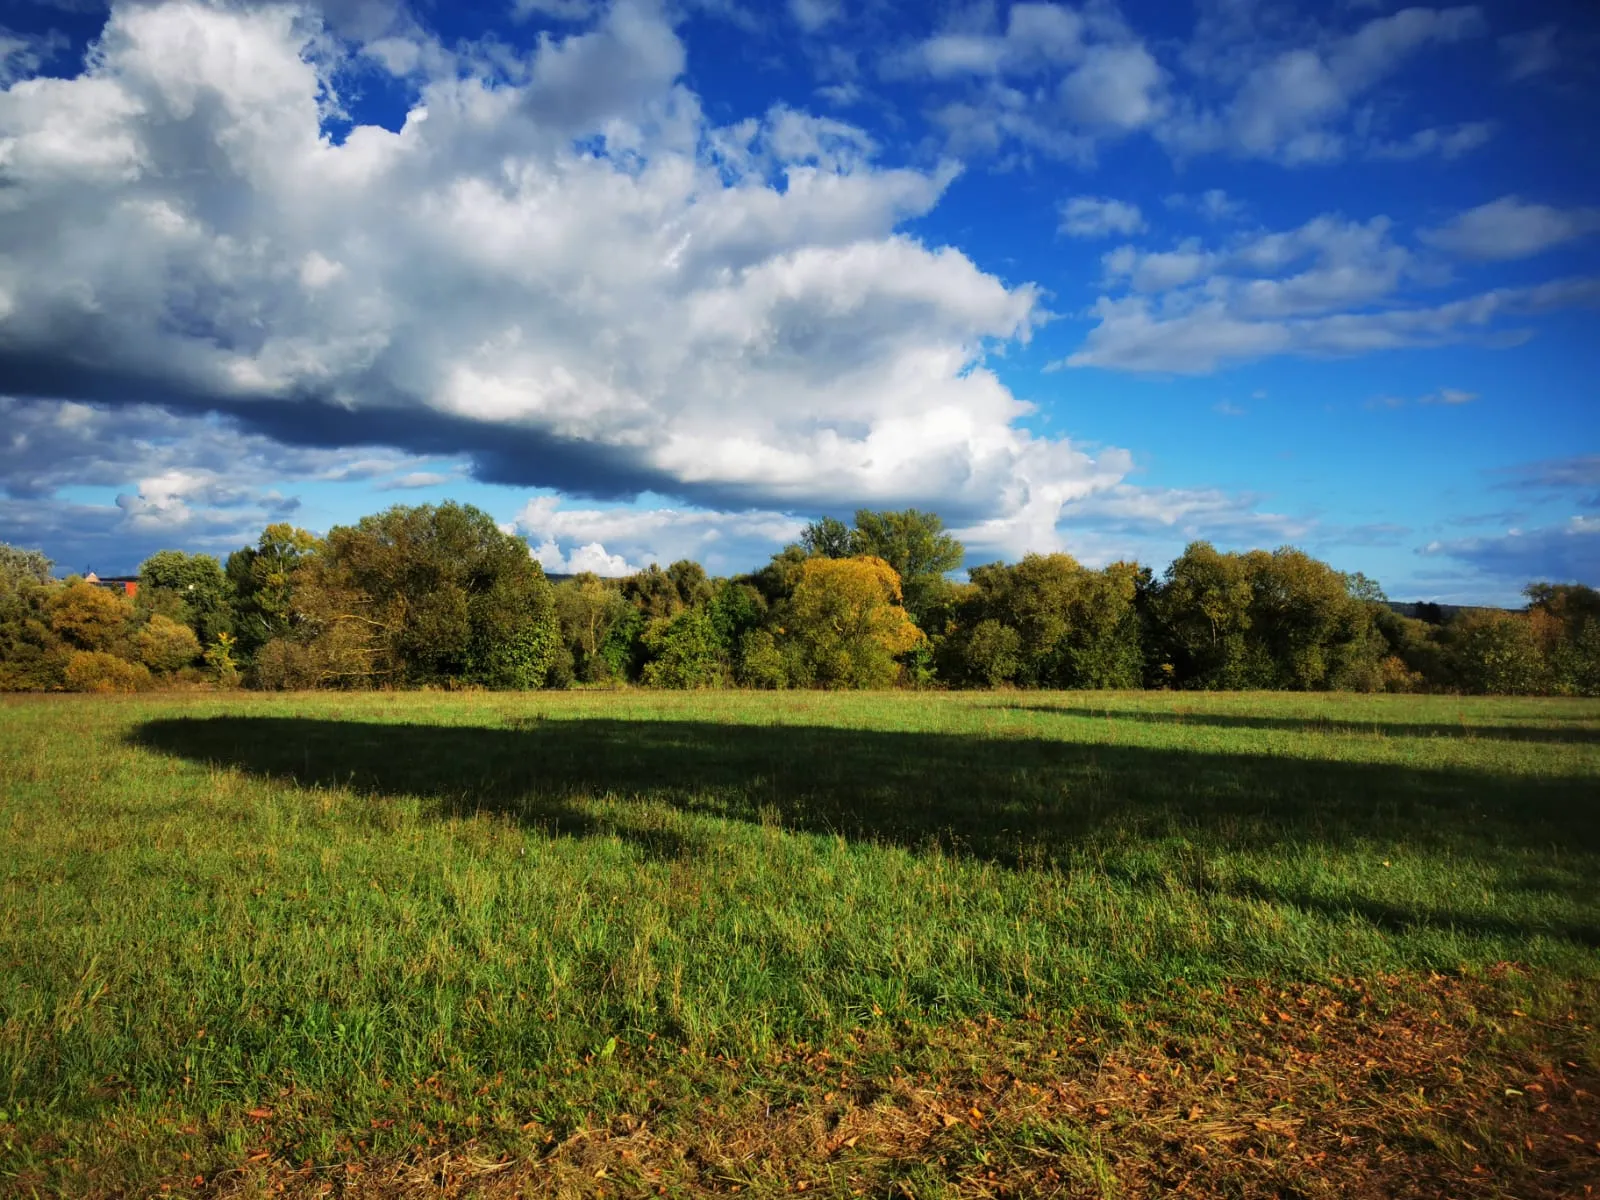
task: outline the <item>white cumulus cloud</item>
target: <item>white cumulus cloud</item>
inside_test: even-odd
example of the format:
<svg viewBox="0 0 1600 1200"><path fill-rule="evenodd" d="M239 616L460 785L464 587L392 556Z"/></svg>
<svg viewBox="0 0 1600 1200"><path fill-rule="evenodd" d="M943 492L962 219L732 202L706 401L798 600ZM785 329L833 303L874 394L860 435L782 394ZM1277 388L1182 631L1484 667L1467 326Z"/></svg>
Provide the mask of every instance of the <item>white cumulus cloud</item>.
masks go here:
<svg viewBox="0 0 1600 1200"><path fill-rule="evenodd" d="M1036 287L1002 283L954 248L929 246L897 230L936 205L958 168L882 165L872 138L847 125L783 107L724 127L711 123L681 79L686 49L659 7L641 0L620 0L568 35L545 34L523 55L502 46L448 51L394 21L373 23L370 43L410 77L416 97L399 129L358 124L337 141L326 135L343 63L369 46L348 30L335 39L312 6L165 2L115 4L94 52L75 78L25 78L0 93L0 370L19 392L68 400L153 400L192 411L225 411L251 427L327 447L381 441L407 451L471 456L482 479L619 497L650 489L726 510L920 503L964 520L1028 519L1117 477L1118 452L1089 453L1023 426L1030 409L985 364L991 347L1026 338L1045 316ZM1066 24L1042 11L1012 19L1036 22L1042 55L1073 52ZM582 17L581 5L534 5L542 14Z"/></svg>
<svg viewBox="0 0 1600 1200"><path fill-rule="evenodd" d="M541 496L529 501L517 515L511 527L529 540L547 570L564 573L587 571L609 576L630 575L649 563L665 564L684 558L696 560L715 573L728 573L764 558L783 545L798 539L806 522L790 514L768 511L727 511L667 506L574 507L556 496Z"/></svg>

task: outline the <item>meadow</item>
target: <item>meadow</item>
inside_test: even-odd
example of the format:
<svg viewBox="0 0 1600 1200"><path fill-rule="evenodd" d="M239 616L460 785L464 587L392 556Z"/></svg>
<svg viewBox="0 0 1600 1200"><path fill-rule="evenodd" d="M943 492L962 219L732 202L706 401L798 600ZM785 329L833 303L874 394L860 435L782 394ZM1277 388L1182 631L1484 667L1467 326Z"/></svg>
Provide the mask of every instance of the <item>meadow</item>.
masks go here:
<svg viewBox="0 0 1600 1200"><path fill-rule="evenodd" d="M1600 1179L1600 701L1195 693L686 693L577 692L6 697L0 711L0 1193L32 1195L1140 1195L1159 1190L1240 1196L1580 1196Z"/></svg>

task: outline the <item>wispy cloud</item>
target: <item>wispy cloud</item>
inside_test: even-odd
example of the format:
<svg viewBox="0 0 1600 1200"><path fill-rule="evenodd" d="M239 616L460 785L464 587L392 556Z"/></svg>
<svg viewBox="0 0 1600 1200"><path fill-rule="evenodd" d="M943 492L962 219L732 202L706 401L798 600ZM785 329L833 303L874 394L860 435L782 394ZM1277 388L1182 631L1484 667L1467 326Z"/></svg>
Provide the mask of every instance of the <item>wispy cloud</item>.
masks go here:
<svg viewBox="0 0 1600 1200"><path fill-rule="evenodd" d="M1124 201L1101 197L1080 195L1069 198L1061 205L1059 231L1075 238L1101 238L1117 234L1128 235L1138 233L1146 227L1138 206Z"/></svg>
<svg viewBox="0 0 1600 1200"><path fill-rule="evenodd" d="M1512 80L1520 80L1545 73L1556 65L1560 57L1558 42L1559 27L1554 24L1547 24L1530 30L1502 36L1498 43L1506 61L1506 76Z"/></svg>
<svg viewBox="0 0 1600 1200"><path fill-rule="evenodd" d="M1078 351L1056 365L1170 373L1207 373L1222 364L1282 355L1345 356L1415 346L1438 346L1468 338L1523 338L1526 331L1504 325L1505 320L1554 309L1600 304L1600 278L1582 277L1484 291L1449 300L1421 303L1412 293L1440 282L1439 272L1396 238L1392 222L1381 216L1362 222L1327 213L1292 230L1239 235L1213 245L1192 237L1167 250L1122 245L1102 256L1106 289L1089 311L1097 322ZM1459 405L1475 397L1458 389L1441 389L1424 402Z"/></svg>
<svg viewBox="0 0 1600 1200"><path fill-rule="evenodd" d="M1497 488L1569 496L1583 507L1600 508L1600 454L1585 454L1562 458L1546 460L1499 469L1491 473Z"/></svg>
<svg viewBox="0 0 1600 1200"><path fill-rule="evenodd" d="M1488 25L1475 5L1436 9L1413 7L1369 20L1348 34L1313 28L1275 37L1249 6L1234 6L1226 19L1207 23L1186 57L1189 67L1214 85L1226 87L1230 98L1219 104L1206 104L1187 96L1179 100L1155 132L1177 156L1223 152L1239 157L1262 158L1293 166L1333 162L1355 153L1387 153L1463 152L1472 136L1432 131L1395 140L1354 120L1359 99L1397 74L1404 63L1426 47L1446 45L1483 35Z"/></svg>

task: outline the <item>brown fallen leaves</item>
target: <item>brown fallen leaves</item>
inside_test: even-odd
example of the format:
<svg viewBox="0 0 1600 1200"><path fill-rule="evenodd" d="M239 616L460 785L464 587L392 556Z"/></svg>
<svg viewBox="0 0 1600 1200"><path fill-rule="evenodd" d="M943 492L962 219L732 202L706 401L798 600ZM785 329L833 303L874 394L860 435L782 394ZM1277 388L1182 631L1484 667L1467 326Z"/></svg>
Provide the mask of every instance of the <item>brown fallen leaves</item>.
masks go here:
<svg viewBox="0 0 1600 1200"><path fill-rule="evenodd" d="M788 1057L801 1086L785 1088L781 1106L731 1064L703 1081L707 1102L570 1132L527 1161L487 1159L473 1144L427 1158L358 1164L366 1171L292 1169L254 1161L206 1190L221 1198L339 1195L355 1200L403 1197L738 1195L1033 1197L1167 1194L1242 1197L1516 1197L1528 1200L1600 1196L1600 1073L1581 1047L1594 1033L1580 1016L1541 1023L1500 1003L1485 984L1436 977L1279 988L1252 984L1199 995L1110 1034L1051 1020L971 1023L918 1033L862 1032L857 1053Z"/></svg>

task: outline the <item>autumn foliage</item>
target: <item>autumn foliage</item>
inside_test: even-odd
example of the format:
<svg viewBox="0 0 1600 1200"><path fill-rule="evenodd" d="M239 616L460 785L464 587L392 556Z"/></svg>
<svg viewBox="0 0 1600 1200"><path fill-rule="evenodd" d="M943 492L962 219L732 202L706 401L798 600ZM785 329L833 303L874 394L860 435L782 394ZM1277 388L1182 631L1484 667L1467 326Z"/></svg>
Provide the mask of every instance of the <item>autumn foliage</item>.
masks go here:
<svg viewBox="0 0 1600 1200"><path fill-rule="evenodd" d="M279 522L221 563L207 555L162 550L142 565L137 600L75 578L56 582L43 554L0 545L0 691L247 683L265 689L433 686L520 689L576 686L813 688L948 687L1439 692L1600 696L1600 592L1579 584L1532 584L1522 610L1392 606L1371 579L1341 572L1293 547L1235 552L1195 541L1160 574L1131 560L1094 568L1060 552L972 566L964 583L951 578L966 552L933 513L858 511L853 525L823 517L753 573L718 579L690 559L648 567L626 578L547 578L525 542L471 506L449 503L389 509L321 536ZM82 654L108 656L145 672L123 672Z"/></svg>
<svg viewBox="0 0 1600 1200"><path fill-rule="evenodd" d="M899 575L882 558L862 556L841 559L815 558L806 562L788 607L787 624L781 632L793 648L792 657L795 684L831 687L884 687L896 682L896 657L917 648L926 638L903 607Z"/></svg>

